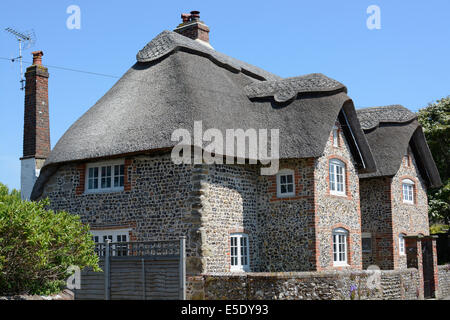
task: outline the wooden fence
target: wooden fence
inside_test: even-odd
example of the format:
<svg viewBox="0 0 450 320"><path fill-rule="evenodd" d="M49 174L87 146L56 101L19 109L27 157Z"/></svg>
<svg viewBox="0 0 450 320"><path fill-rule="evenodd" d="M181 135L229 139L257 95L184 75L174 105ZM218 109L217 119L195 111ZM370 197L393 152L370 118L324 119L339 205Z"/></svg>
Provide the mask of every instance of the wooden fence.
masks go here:
<svg viewBox="0 0 450 320"><path fill-rule="evenodd" d="M125 242L112 243L108 242L96 245L96 252L100 258L99 266L104 272L95 272L91 270L83 270L81 274L80 289L75 290L75 299L90 300L94 299L119 300L131 299L135 300L168 299L179 299L184 300L186 292L185 275L185 238L183 237L178 241Z"/></svg>

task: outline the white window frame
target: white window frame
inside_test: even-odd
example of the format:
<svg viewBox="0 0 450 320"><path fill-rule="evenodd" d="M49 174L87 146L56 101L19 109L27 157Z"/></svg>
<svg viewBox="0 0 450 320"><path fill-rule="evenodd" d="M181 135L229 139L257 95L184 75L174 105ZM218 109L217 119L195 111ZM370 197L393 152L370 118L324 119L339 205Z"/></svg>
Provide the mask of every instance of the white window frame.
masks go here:
<svg viewBox="0 0 450 320"><path fill-rule="evenodd" d="M113 246L121 246L116 243L125 242L129 242L129 232L132 228L122 228L124 229L119 229L97 230L90 230L93 238L96 244L100 244L105 243L105 240L109 238L113 244ZM112 254L118 253L118 255L123 256L127 255L127 245L123 245L124 248L118 247L114 248L117 249ZM99 241L95 241L96 237Z"/></svg>
<svg viewBox="0 0 450 320"><path fill-rule="evenodd" d="M399 234L398 238L399 254L399 255L403 255L402 256L406 254L405 243L405 238L404 240L405 235L403 234Z"/></svg>
<svg viewBox="0 0 450 320"><path fill-rule="evenodd" d="M414 204L414 189L415 185L414 181L413 181L409 179L403 179L402 182L402 197L403 203Z"/></svg>
<svg viewBox="0 0 450 320"><path fill-rule="evenodd" d="M294 170L290 169L283 169L283 170L278 171L276 181L277 179L277 197L280 198L290 197L295 196L295 174ZM288 192L282 193L281 190L282 183L281 185L282 176L291 177L292 180L292 192ZM291 183L284 183L285 186L291 185Z"/></svg>
<svg viewBox="0 0 450 320"><path fill-rule="evenodd" d="M361 236L362 239L361 240L361 249L363 253L371 253L372 251L372 238L371 233L362 233ZM365 250L362 244L362 241L364 239L370 239L370 248L368 251L367 249Z"/></svg>
<svg viewBox="0 0 450 320"><path fill-rule="evenodd" d="M335 147L339 147L339 130L337 126L335 124L332 131L333 145Z"/></svg>
<svg viewBox="0 0 450 320"><path fill-rule="evenodd" d="M329 186L330 194L340 196L346 196L346 164L342 161L338 159L334 158L329 160ZM342 182L339 182L342 186L342 190L338 190L338 176L342 176ZM339 172L339 168L341 168L343 172L339 173Z"/></svg>
<svg viewBox="0 0 450 320"><path fill-rule="evenodd" d="M125 236L126 238L125 242L129 241L129 232L132 228L125 228L121 229L117 229L97 230L90 230L93 237L99 236L98 237L98 242L95 243L104 243L104 237L111 237L112 239L112 243L120 242L124 242L123 239L121 241L117 241L119 235L120 236Z"/></svg>
<svg viewBox="0 0 450 320"><path fill-rule="evenodd" d="M85 180L85 193L89 194L90 193L98 193L115 192L124 191L124 186L120 186L114 187L114 180L115 176L114 167L118 165L123 165L124 167L123 176L125 180L125 170L124 161L123 159L121 160L110 161L90 163L86 165ZM111 187L105 188L101 188L102 172L102 167L108 167L109 165L111 168ZM97 180L98 188L94 189L89 189L89 170L92 169L97 168L98 172ZM119 172L119 180L121 176Z"/></svg>
<svg viewBox="0 0 450 320"><path fill-rule="evenodd" d="M249 242L249 238L247 234L243 233L232 233L229 238L230 244L230 271L235 272L250 272L250 261Z"/></svg>
<svg viewBox="0 0 450 320"><path fill-rule="evenodd" d="M348 243L347 245L349 235L348 231L342 228L337 228L332 231L333 261L333 266L348 266Z"/></svg>

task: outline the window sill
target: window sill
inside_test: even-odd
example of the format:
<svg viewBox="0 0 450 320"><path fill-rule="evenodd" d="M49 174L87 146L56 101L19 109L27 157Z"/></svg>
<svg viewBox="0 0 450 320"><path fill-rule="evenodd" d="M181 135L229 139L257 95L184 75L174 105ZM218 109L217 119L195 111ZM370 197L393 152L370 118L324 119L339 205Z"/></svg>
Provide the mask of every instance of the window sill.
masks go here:
<svg viewBox="0 0 450 320"><path fill-rule="evenodd" d="M114 193L123 192L124 190L124 188L122 186L121 188L109 189L91 190L87 190L83 193L84 195L95 194L101 194Z"/></svg>
<svg viewBox="0 0 450 320"><path fill-rule="evenodd" d="M295 193L291 193L287 194L277 194L277 198L283 199L284 198L288 198L295 197Z"/></svg>
<svg viewBox="0 0 450 320"><path fill-rule="evenodd" d="M230 272L235 273L243 273L250 272L249 268L230 268Z"/></svg>
<svg viewBox="0 0 450 320"><path fill-rule="evenodd" d="M344 191L344 193L331 192L331 190L329 194L332 196L342 197L344 197L342 198L347 197L347 195Z"/></svg>
<svg viewBox="0 0 450 320"><path fill-rule="evenodd" d="M346 263L333 263L333 267L350 267L350 265Z"/></svg>

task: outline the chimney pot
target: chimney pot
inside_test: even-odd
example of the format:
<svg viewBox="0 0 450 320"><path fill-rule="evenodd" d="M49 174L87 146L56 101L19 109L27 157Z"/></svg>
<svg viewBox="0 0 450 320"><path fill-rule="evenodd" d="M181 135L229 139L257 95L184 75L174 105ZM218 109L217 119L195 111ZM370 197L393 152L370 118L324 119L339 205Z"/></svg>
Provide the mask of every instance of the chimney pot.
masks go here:
<svg viewBox="0 0 450 320"><path fill-rule="evenodd" d="M200 40L207 44L210 48L209 41L209 32L210 30L208 26L203 23L205 22L200 21L200 11L191 11L190 14L186 13L182 13L181 16L183 23L180 24L174 31L182 35L195 40Z"/></svg>
<svg viewBox="0 0 450 320"><path fill-rule="evenodd" d="M42 61L43 51L34 51L33 53L32 51L33 59L33 65L42 65Z"/></svg>
<svg viewBox="0 0 450 320"><path fill-rule="evenodd" d="M199 21L200 17L200 12L198 11L193 11L189 12L191 13L191 20L194 21Z"/></svg>
<svg viewBox="0 0 450 320"><path fill-rule="evenodd" d="M181 16L183 23L189 22L191 17L191 15L186 13L182 13Z"/></svg>

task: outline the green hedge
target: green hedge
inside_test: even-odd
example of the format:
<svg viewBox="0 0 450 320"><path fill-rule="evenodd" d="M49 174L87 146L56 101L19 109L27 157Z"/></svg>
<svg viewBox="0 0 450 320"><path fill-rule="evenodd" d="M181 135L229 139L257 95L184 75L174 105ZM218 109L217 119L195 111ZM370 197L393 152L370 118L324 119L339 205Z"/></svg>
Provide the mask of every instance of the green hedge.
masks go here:
<svg viewBox="0 0 450 320"><path fill-rule="evenodd" d="M63 212L56 212L46 209L49 204L48 199L37 202L26 201L20 200L20 193L14 190L10 193L6 186L0 183L0 295L29 294L50 294L59 291L64 285L68 277L67 268L72 265L78 266L82 269L88 266L98 270L98 258L94 251L94 245L88 226L82 224L78 216Z"/></svg>

